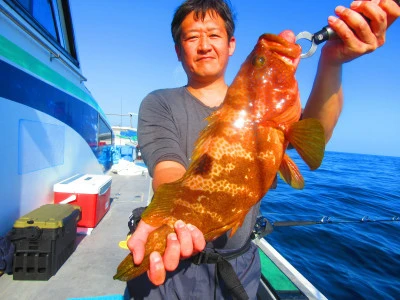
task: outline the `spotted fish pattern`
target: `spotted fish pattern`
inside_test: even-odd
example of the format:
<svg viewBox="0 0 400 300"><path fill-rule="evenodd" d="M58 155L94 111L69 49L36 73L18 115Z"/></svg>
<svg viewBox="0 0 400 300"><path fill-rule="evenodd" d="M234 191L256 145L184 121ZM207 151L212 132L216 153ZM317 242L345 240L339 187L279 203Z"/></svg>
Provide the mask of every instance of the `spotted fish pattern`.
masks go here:
<svg viewBox="0 0 400 300"><path fill-rule="evenodd" d="M150 235L146 244L145 257L141 265L134 265L131 253L121 263L113 279L130 280L149 269L149 256L152 251L164 253L167 235L174 231L173 224L180 219L196 226L203 232L206 241L210 241L229 231L231 237L242 224L246 215L255 204L262 199L275 180L277 172L288 184L300 190L304 185L304 181L296 165L285 152L289 142L293 145L312 170L318 168L322 161L325 144L324 132L320 123L314 119L300 120L301 106L297 83L295 77L296 65L294 61L299 58L301 51L300 47L276 35L264 34L259 39L255 47L241 67L235 79L229 88L223 105L208 118L208 124L198 138L188 170L180 180L160 186L141 218L147 223L158 228Z"/></svg>

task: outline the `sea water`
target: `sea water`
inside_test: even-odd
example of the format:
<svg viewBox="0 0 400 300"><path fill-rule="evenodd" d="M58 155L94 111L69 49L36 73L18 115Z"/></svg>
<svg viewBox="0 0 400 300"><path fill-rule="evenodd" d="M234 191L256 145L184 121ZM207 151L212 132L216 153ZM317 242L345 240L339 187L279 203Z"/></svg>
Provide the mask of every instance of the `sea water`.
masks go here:
<svg viewBox="0 0 400 300"><path fill-rule="evenodd" d="M400 217L400 157L392 157L332 152L326 152L321 168L311 172L295 151L291 150L289 154L299 167L305 179L305 189L296 191L279 179L277 190L270 190L262 202L261 213L271 221L298 221L302 220L319 221L325 216L331 217L332 223L308 226L284 227L275 227L273 232L266 238L289 262L329 299L400 299L400 222L357 222L366 216L371 220L389 220L394 217ZM343 221L352 221L349 223L340 223Z"/></svg>

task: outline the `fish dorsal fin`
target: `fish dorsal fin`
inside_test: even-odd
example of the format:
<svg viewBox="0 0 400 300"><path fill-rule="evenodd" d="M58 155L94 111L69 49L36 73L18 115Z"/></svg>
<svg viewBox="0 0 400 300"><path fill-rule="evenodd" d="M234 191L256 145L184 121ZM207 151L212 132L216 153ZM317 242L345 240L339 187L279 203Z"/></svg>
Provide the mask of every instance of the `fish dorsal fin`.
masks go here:
<svg viewBox="0 0 400 300"><path fill-rule="evenodd" d="M279 169L279 173L281 177L285 182L293 187L293 188L298 189L303 189L304 187L304 180L297 166L290 157L286 154L285 153L284 158L283 158Z"/></svg>
<svg viewBox="0 0 400 300"><path fill-rule="evenodd" d="M325 139L324 130L320 122L316 119L310 119L304 119L292 124L289 128L286 137L291 144L297 151L302 158L307 164L311 170L317 169L320 165L322 161L324 155L325 145Z"/></svg>

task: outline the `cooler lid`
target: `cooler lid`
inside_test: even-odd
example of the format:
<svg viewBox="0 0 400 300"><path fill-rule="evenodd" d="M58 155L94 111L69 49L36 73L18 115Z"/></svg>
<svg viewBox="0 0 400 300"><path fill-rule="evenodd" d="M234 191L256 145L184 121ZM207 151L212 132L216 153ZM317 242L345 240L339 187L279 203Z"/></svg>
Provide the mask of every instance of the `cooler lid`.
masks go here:
<svg viewBox="0 0 400 300"><path fill-rule="evenodd" d="M71 218L75 218L78 222L80 215L80 210L79 206L75 206L67 204L47 204L42 206L19 218L14 224L14 228L24 228L28 227L35 226L45 229L54 229L62 227Z"/></svg>
<svg viewBox="0 0 400 300"><path fill-rule="evenodd" d="M73 193L84 194L103 194L111 185L112 177L108 175L101 175L89 174L81 175L83 174L78 174L54 185L53 192Z"/></svg>

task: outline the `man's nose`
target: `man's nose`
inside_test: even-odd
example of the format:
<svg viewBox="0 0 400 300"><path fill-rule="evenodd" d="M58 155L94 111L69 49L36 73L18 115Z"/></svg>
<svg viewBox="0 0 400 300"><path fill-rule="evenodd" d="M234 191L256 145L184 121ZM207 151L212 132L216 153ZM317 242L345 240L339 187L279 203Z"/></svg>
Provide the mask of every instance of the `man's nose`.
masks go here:
<svg viewBox="0 0 400 300"><path fill-rule="evenodd" d="M200 37L199 46L199 50L204 51L208 51L212 48L211 47L210 41L208 36L203 35Z"/></svg>

